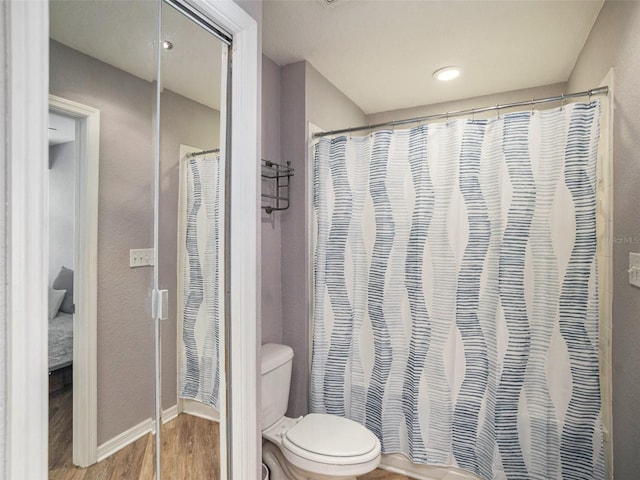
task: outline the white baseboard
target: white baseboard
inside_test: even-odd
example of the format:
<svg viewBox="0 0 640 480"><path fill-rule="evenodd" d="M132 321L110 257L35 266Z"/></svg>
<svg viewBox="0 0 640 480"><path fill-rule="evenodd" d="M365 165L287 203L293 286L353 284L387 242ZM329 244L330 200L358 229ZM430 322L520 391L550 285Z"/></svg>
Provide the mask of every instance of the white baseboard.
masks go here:
<svg viewBox="0 0 640 480"><path fill-rule="evenodd" d="M178 404L175 405L166 409L162 412L162 419L163 423L166 423L176 418L179 414Z"/></svg>
<svg viewBox="0 0 640 480"><path fill-rule="evenodd" d="M102 461L120 450L130 444L152 431L153 423L151 418L145 420L98 446L97 451L97 458L98 462Z"/></svg>
<svg viewBox="0 0 640 480"><path fill-rule="evenodd" d="M213 407L194 400L182 398L178 400L180 412L217 422L220 422L220 413Z"/></svg>
<svg viewBox="0 0 640 480"><path fill-rule="evenodd" d="M105 459L144 436L150 433L155 433L155 422L150 418L145 420L98 446L97 451L97 461L99 462ZM175 405L167 409L163 410L162 415L163 423L166 423L176 418L179 414L178 405Z"/></svg>
<svg viewBox="0 0 640 480"><path fill-rule="evenodd" d="M442 467L438 466L413 464L407 457L402 454L383 454L380 464L378 468L404 475L417 480L482 480L472 473L455 467Z"/></svg>

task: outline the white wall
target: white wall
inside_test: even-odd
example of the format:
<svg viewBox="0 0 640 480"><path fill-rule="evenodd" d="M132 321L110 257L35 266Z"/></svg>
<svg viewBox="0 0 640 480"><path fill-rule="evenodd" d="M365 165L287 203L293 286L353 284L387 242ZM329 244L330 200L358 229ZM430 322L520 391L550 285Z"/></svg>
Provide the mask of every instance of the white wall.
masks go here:
<svg viewBox="0 0 640 480"><path fill-rule="evenodd" d="M75 192L75 158L76 142L68 142L49 147L49 152L51 168L49 172L49 286L53 283L62 266L72 269L74 268L74 248Z"/></svg>

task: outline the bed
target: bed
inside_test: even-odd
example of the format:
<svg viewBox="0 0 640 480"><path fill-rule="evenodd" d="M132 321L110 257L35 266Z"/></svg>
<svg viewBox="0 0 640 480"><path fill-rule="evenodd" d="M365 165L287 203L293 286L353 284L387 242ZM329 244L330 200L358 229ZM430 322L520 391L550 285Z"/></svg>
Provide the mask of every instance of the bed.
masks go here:
<svg viewBox="0 0 640 480"><path fill-rule="evenodd" d="M48 340L48 364L50 373L72 365L73 357L73 313L75 308L73 302L73 270L63 266L49 289L49 317Z"/></svg>
<svg viewBox="0 0 640 480"><path fill-rule="evenodd" d="M49 320L48 337L48 355L49 373L68 366L72 364L73 356L73 314L63 312L59 311L55 317Z"/></svg>

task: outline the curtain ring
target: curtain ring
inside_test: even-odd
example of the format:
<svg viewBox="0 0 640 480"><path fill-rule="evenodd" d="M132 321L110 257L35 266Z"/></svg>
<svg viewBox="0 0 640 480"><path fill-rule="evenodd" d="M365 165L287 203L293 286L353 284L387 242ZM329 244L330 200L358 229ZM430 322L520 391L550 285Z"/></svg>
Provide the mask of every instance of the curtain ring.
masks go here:
<svg viewBox="0 0 640 480"><path fill-rule="evenodd" d="M564 92L561 96L561 111L563 111L565 102L565 97Z"/></svg>
<svg viewBox="0 0 640 480"><path fill-rule="evenodd" d="M592 90L589 90L588 95L588 100L589 104L591 104L592 98Z"/></svg>
<svg viewBox="0 0 640 480"><path fill-rule="evenodd" d="M496 108L498 113L497 118L499 121L501 117L500 114L501 109L499 104L496 104Z"/></svg>
<svg viewBox="0 0 640 480"><path fill-rule="evenodd" d="M475 108L472 108L472 123L476 122L475 121Z"/></svg>
<svg viewBox="0 0 640 480"><path fill-rule="evenodd" d="M446 126L450 125L449 124L449 112L446 112Z"/></svg>
<svg viewBox="0 0 640 480"><path fill-rule="evenodd" d="M535 99L532 98L531 103L531 116L533 116L535 112Z"/></svg>
<svg viewBox="0 0 640 480"><path fill-rule="evenodd" d="M369 134L372 138L373 137L373 133L372 129L371 124L368 125L369 130Z"/></svg>

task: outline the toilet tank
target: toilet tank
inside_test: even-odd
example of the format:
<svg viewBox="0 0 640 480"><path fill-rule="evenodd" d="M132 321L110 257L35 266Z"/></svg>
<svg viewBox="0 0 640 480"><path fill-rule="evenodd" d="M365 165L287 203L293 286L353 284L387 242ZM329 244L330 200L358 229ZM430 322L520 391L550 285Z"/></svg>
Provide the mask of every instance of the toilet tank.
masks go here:
<svg viewBox="0 0 640 480"><path fill-rule="evenodd" d="M279 420L284 417L288 404L293 354L293 350L289 346L270 343L261 346L261 389L262 393L261 402L262 406L261 413L262 431L271 426Z"/></svg>

